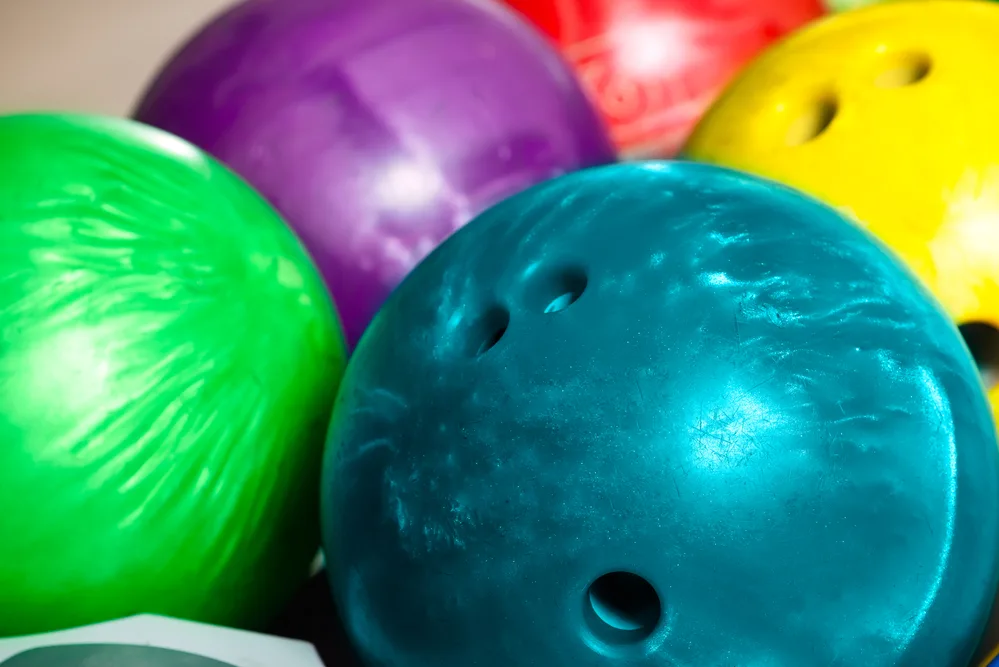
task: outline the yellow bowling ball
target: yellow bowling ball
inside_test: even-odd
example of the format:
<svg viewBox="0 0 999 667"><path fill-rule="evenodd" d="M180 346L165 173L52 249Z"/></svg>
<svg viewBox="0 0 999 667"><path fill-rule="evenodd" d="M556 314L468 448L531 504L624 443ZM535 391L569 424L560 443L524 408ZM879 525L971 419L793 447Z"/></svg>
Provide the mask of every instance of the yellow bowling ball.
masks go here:
<svg viewBox="0 0 999 667"><path fill-rule="evenodd" d="M744 70L701 121L684 151L687 158L731 166L787 183L841 208L895 250L927 285L960 327L985 374L994 413L999 405L999 391L988 372L999 369L999 51L999 4L974 0L933 0L881 4L827 17L776 45ZM994 618L980 656L986 656L999 640L999 618Z"/></svg>

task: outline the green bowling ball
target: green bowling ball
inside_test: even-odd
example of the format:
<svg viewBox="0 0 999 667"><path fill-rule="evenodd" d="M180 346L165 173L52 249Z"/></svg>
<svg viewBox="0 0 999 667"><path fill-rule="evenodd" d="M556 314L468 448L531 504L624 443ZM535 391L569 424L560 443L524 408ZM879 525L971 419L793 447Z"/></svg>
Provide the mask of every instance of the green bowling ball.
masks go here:
<svg viewBox="0 0 999 667"><path fill-rule="evenodd" d="M306 251L272 208L236 175L182 140L134 122L98 117L36 114L0 117L0 550L0 636L45 632L146 612L246 628L259 625L306 580L318 545L318 473L331 404L345 364L345 345L335 309Z"/></svg>

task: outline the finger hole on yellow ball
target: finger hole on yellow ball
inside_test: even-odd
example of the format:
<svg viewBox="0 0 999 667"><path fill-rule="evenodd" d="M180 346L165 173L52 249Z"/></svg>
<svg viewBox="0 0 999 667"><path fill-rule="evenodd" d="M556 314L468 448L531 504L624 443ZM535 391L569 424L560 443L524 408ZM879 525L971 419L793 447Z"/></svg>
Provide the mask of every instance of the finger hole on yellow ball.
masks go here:
<svg viewBox="0 0 999 667"><path fill-rule="evenodd" d="M999 329L988 323L977 321L961 324L959 329L978 367L984 384L990 390L999 383Z"/></svg>
<svg viewBox="0 0 999 667"><path fill-rule="evenodd" d="M913 85L922 81L929 75L933 64L929 54L917 51L907 51L886 55L880 64L881 66L875 80L875 85L881 88L897 88Z"/></svg>
<svg viewBox="0 0 999 667"><path fill-rule="evenodd" d="M837 97L831 93L827 93L816 96L812 102L804 107L800 114L795 117L788 129L786 136L786 143L790 146L797 146L813 141L826 132L839 112L839 103Z"/></svg>

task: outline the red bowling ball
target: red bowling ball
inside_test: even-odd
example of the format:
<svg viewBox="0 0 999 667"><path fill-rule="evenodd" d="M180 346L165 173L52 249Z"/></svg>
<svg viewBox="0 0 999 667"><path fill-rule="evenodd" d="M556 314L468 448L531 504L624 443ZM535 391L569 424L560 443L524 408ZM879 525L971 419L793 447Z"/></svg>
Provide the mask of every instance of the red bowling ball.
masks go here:
<svg viewBox="0 0 999 667"><path fill-rule="evenodd" d="M576 68L609 123L619 150L625 157L674 156L703 113L738 70L772 42L826 12L821 0L504 0L554 39Z"/></svg>

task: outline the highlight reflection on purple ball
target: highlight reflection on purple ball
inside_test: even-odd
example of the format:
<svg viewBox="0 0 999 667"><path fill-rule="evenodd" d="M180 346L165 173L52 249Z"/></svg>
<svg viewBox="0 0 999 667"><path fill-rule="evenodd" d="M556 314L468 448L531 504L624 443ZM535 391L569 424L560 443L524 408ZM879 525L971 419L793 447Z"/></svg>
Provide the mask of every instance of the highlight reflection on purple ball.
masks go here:
<svg viewBox="0 0 999 667"><path fill-rule="evenodd" d="M569 68L543 37L506 8L481 0L249 0L219 17L186 44L154 81L135 113L137 119L192 141L228 164L275 204L306 244L325 276L353 346L390 291L437 244L479 212L511 194L562 173L614 161L614 151L604 125Z"/></svg>

